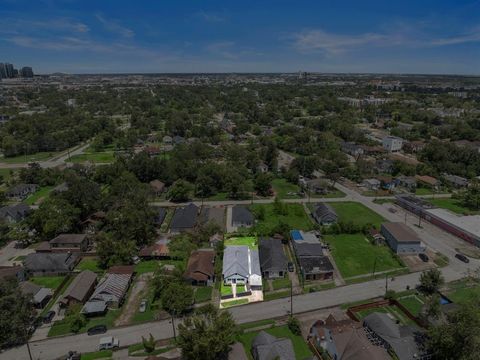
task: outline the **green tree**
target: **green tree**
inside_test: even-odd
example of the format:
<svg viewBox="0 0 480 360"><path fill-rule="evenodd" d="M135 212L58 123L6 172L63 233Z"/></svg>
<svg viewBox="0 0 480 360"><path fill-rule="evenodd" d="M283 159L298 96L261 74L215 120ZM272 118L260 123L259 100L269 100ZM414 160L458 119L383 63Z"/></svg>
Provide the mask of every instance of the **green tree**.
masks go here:
<svg viewBox="0 0 480 360"><path fill-rule="evenodd" d="M265 173L258 173L254 180L254 185L255 189L260 196L269 196L271 192L271 186L272 178L271 174Z"/></svg>
<svg viewBox="0 0 480 360"><path fill-rule="evenodd" d="M193 303L194 295L193 288L185 283L175 281L166 285L162 292L161 297L162 308L171 314L175 315L179 315L185 313L189 309L190 309Z"/></svg>
<svg viewBox="0 0 480 360"><path fill-rule="evenodd" d="M31 296L26 296L21 292L15 279L10 279L0 282L0 347L1 349L25 343L29 336L29 328L32 324L35 311L32 305L32 301Z"/></svg>
<svg viewBox="0 0 480 360"><path fill-rule="evenodd" d="M477 297L467 302L460 305L459 309L447 315L447 321L438 325L431 325L428 331L427 347L434 359L445 360L455 359L460 360L477 360L480 347L480 338L478 335L480 332L480 301Z"/></svg>
<svg viewBox="0 0 480 360"><path fill-rule="evenodd" d="M178 344L182 351L182 356L187 360L216 360L227 356L230 349L230 345L234 343L237 333L235 322L229 312L220 312L212 306L207 306L204 310L192 317L186 318L183 324L179 324L179 335L177 339Z"/></svg>
<svg viewBox="0 0 480 360"><path fill-rule="evenodd" d="M137 251L134 240L116 239L109 233L101 232L96 235L97 252L100 267L105 268L115 265L129 264Z"/></svg>
<svg viewBox="0 0 480 360"><path fill-rule="evenodd" d="M293 316L290 316L288 320L287 325L290 330L294 335L298 335L301 336L301 328L299 320Z"/></svg>
<svg viewBox="0 0 480 360"><path fill-rule="evenodd" d="M444 279L439 269L434 268L423 272L420 277L420 283L419 290L426 295L431 295L437 292L444 283Z"/></svg>
<svg viewBox="0 0 480 360"><path fill-rule="evenodd" d="M184 180L177 180L171 187L168 193L168 196L172 202L184 202L189 200L193 187L190 183Z"/></svg>
<svg viewBox="0 0 480 360"><path fill-rule="evenodd" d="M87 321L84 315L80 312L81 310L81 306L79 305L75 305L68 309L68 312L67 317L70 325L70 329L73 333L77 333L86 325Z"/></svg>
<svg viewBox="0 0 480 360"><path fill-rule="evenodd" d="M142 343L146 353L151 353L155 350L156 344L156 342L152 334L150 332L148 340L147 338L146 340L142 335Z"/></svg>

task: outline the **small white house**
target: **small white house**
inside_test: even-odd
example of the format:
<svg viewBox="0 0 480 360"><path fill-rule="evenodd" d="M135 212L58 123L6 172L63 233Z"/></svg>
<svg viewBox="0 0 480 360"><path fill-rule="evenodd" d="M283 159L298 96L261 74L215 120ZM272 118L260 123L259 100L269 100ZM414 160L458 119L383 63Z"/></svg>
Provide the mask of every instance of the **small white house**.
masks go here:
<svg viewBox="0 0 480 360"><path fill-rule="evenodd" d="M392 136L387 136L382 139L383 148L389 152L397 152L401 150L403 146L403 139L398 137Z"/></svg>

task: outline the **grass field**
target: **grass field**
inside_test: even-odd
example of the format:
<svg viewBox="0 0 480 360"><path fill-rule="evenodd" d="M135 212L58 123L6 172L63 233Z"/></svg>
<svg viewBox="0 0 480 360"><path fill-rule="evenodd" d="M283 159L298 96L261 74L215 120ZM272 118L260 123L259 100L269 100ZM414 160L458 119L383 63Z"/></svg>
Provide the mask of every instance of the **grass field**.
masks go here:
<svg viewBox="0 0 480 360"><path fill-rule="evenodd" d="M195 299L195 303L200 303L208 301L210 301L212 297L212 292L213 288L209 286L204 286L206 287L197 287L195 291L194 297Z"/></svg>
<svg viewBox="0 0 480 360"><path fill-rule="evenodd" d="M227 308L240 305L246 304L250 301L248 299L242 298L244 299L233 300L223 303L222 302L222 307L225 308Z"/></svg>
<svg viewBox="0 0 480 360"><path fill-rule="evenodd" d="M300 192L300 188L298 185L290 183L285 179L274 179L272 182L272 186L275 193L280 199L297 199L303 197L298 194ZM293 194L288 194L291 193Z"/></svg>
<svg viewBox="0 0 480 360"><path fill-rule="evenodd" d="M221 284L220 291L222 296L230 295L234 292L232 292L232 287L227 285L223 284L223 281Z"/></svg>
<svg viewBox="0 0 480 360"><path fill-rule="evenodd" d="M109 163L113 162L115 158L114 156L114 152L112 151L106 151L104 152L98 152L86 153L77 155L73 155L68 162L77 163L89 162L98 163Z"/></svg>
<svg viewBox="0 0 480 360"><path fill-rule="evenodd" d="M59 152L38 152L40 153L31 154L24 156L26 155L20 155L18 156L5 158L5 157L0 158L0 163L9 163L7 164L23 163L38 162L47 160L59 154Z"/></svg>
<svg viewBox="0 0 480 360"><path fill-rule="evenodd" d="M107 359L111 359L113 355L113 351L111 350L104 350L100 351L88 353L85 353L81 355L81 360L88 360Z"/></svg>
<svg viewBox="0 0 480 360"><path fill-rule="evenodd" d="M255 237L233 237L226 240L225 239L224 245L227 246L236 246L243 245L248 246L252 249L258 249L257 238Z"/></svg>
<svg viewBox="0 0 480 360"><path fill-rule="evenodd" d="M480 297L480 284L467 280L461 280L448 284L448 291L446 292L446 296L455 303L461 303L467 301L471 299Z"/></svg>
<svg viewBox="0 0 480 360"><path fill-rule="evenodd" d="M269 301L287 297L290 297L291 293L290 290L284 290L286 291L272 292L268 292L264 293L264 301Z"/></svg>
<svg viewBox="0 0 480 360"><path fill-rule="evenodd" d="M459 200L451 198L437 198L435 199L429 199L428 201L434 205L441 208L447 209L453 212L464 215L476 214L480 214L480 211L477 211L471 210L465 207L461 204Z"/></svg>
<svg viewBox="0 0 480 360"><path fill-rule="evenodd" d="M142 261L135 266L135 272L139 275L145 273L151 272L155 272L161 264L162 265L173 265L178 268L178 267L182 267L185 263L181 260L177 260L168 259L164 260L154 260Z"/></svg>
<svg viewBox="0 0 480 360"><path fill-rule="evenodd" d="M413 294L397 299L397 300L411 312L414 316L418 316L424 304L424 301L418 296L414 294Z"/></svg>
<svg viewBox="0 0 480 360"><path fill-rule="evenodd" d="M265 215L263 220L258 219L254 229L260 234L263 235L271 234L276 227L281 223L287 224L290 229L295 229L308 231L313 229L313 224L301 204L296 204L284 203L285 209L287 209L286 213L282 215L277 214L274 208L274 204L256 204L252 205L253 211L257 213L262 206L265 210Z"/></svg>
<svg viewBox="0 0 480 360"><path fill-rule="evenodd" d="M32 277L29 281L40 286L52 289L55 289L59 287L63 281L65 277L63 276L45 276L41 277Z"/></svg>
<svg viewBox="0 0 480 360"><path fill-rule="evenodd" d="M278 338L287 338L291 339L293 346L295 354L296 359L302 360L304 359L311 358L312 354L307 344L301 336L294 335L288 328L286 325L285 326L275 327L270 328L265 330L264 331ZM243 344L245 351L249 359L253 359L251 354L252 342L254 338L258 335L258 332L246 332L238 336L238 340Z"/></svg>
<svg viewBox="0 0 480 360"><path fill-rule="evenodd" d="M272 285L274 291L275 290L286 288L290 288L291 284L291 280L287 277L284 278L276 279L272 281Z"/></svg>
<svg viewBox="0 0 480 360"><path fill-rule="evenodd" d="M359 203L355 202L335 202L330 204L334 209L339 217L339 221L349 222L350 221L355 224L360 225L371 224L379 228L381 223L385 221L383 217Z"/></svg>
<svg viewBox="0 0 480 360"><path fill-rule="evenodd" d="M43 186L45 187L40 187L36 192L28 197L25 201L26 204L31 205L37 204L46 198L54 188L54 186Z"/></svg>
<svg viewBox="0 0 480 360"><path fill-rule="evenodd" d="M4 182L8 181L17 170L18 172L18 168L11 168L9 169L0 169L0 176L2 176Z"/></svg>
<svg viewBox="0 0 480 360"><path fill-rule="evenodd" d="M333 256L342 276L345 278L372 273L375 260L377 258L375 271L378 272L404 267L394 256L390 249L386 246L377 246L373 245L367 240L363 234L359 233L357 234L325 235L325 241L329 243L331 247Z"/></svg>
<svg viewBox="0 0 480 360"><path fill-rule="evenodd" d="M75 270L81 271L85 270L89 270L98 273L103 273L104 271L103 270L99 268L97 259L93 257L84 257L79 263L76 267Z"/></svg>
<svg viewBox="0 0 480 360"><path fill-rule="evenodd" d="M384 313L390 314L402 324L405 325L414 325L415 323L402 312L398 307L394 306L386 306L384 307L374 308L363 310L355 313L361 319L365 318L368 315L375 312Z"/></svg>

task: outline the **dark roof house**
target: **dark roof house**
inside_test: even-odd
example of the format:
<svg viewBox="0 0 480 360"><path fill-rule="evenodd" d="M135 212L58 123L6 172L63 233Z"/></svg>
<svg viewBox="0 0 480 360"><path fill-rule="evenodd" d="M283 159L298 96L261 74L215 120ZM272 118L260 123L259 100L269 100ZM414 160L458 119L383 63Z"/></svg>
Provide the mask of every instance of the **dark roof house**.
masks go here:
<svg viewBox="0 0 480 360"><path fill-rule="evenodd" d="M271 335L264 331L262 331L252 340L252 349L251 349L254 360L296 360L292 342L289 338L276 338L275 336Z"/></svg>
<svg viewBox="0 0 480 360"><path fill-rule="evenodd" d="M11 205L0 208L0 219L8 223L16 223L26 218L31 211L30 207L25 204L21 203L19 204Z"/></svg>
<svg viewBox="0 0 480 360"><path fill-rule="evenodd" d="M155 225L160 226L162 225L166 217L167 212L166 208L160 207L154 207L155 214L154 221Z"/></svg>
<svg viewBox="0 0 480 360"><path fill-rule="evenodd" d="M214 281L215 269L214 271L215 251L212 249L200 249L192 252L189 258L186 270L184 275L185 279L192 283L194 285L204 284L205 285L212 283Z"/></svg>
<svg viewBox="0 0 480 360"><path fill-rule="evenodd" d="M50 246L53 251L57 250L68 251L86 251L88 247L88 239L86 234L61 234L49 241Z"/></svg>
<svg viewBox="0 0 480 360"><path fill-rule="evenodd" d="M246 206L236 205L232 208L232 226L237 227L251 227L254 223L254 216Z"/></svg>
<svg viewBox="0 0 480 360"><path fill-rule="evenodd" d="M13 199L23 200L24 199L29 195L33 193L38 189L38 185L34 184L19 184L9 189L5 192L5 196L8 198Z"/></svg>
<svg viewBox="0 0 480 360"><path fill-rule="evenodd" d="M23 266L0 266L0 282L7 279L11 278L15 278L19 281L24 281L25 279L25 271Z"/></svg>
<svg viewBox="0 0 480 360"><path fill-rule="evenodd" d="M31 274L40 276L45 275L62 275L71 272L78 262L79 258L77 254L67 253L33 253L26 256L24 261L24 265L27 272Z"/></svg>
<svg viewBox="0 0 480 360"><path fill-rule="evenodd" d="M287 267L287 259L284 252L282 242L280 239L268 238L262 238L259 242L259 249L260 265L263 277L269 278L282 277L285 275Z"/></svg>
<svg viewBox="0 0 480 360"><path fill-rule="evenodd" d="M170 224L170 231L174 233L178 233L190 230L194 228L196 224L198 215L198 207L191 202L188 206L179 208L176 209Z"/></svg>
<svg viewBox="0 0 480 360"><path fill-rule="evenodd" d="M77 275L66 290L63 295L64 300L62 301L66 304L75 303L85 303L93 291L97 280L97 277L95 273L89 270L84 270Z"/></svg>
<svg viewBox="0 0 480 360"><path fill-rule="evenodd" d="M315 207L312 213L313 218L317 221L318 224L323 225L329 225L334 223L338 221L338 217L335 211L330 205L323 203L318 203Z"/></svg>

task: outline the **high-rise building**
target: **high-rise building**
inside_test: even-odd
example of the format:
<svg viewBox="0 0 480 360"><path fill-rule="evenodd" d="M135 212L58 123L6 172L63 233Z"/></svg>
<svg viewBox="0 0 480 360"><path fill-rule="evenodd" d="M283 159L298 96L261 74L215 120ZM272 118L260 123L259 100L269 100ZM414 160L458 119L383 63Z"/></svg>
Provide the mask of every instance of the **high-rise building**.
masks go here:
<svg viewBox="0 0 480 360"><path fill-rule="evenodd" d="M20 71L21 76L25 78L33 78L34 74L32 68L30 67L22 67Z"/></svg>
<svg viewBox="0 0 480 360"><path fill-rule="evenodd" d="M5 65L4 63L0 63L0 79L5 78L7 77L6 72Z"/></svg>
<svg viewBox="0 0 480 360"><path fill-rule="evenodd" d="M14 69L13 65L9 63L5 63L6 77L9 78L13 78L14 76Z"/></svg>

